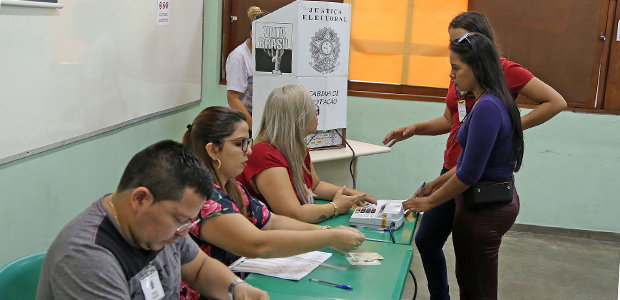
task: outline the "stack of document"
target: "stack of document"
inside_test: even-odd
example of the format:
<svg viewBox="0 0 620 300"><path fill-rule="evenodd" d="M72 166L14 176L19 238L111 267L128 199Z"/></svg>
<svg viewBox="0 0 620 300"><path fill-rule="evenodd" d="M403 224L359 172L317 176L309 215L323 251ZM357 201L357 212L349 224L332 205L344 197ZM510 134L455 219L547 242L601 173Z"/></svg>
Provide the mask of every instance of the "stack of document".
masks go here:
<svg viewBox="0 0 620 300"><path fill-rule="evenodd" d="M319 251L314 251L294 256L282 258L260 259L253 259L242 257L228 267L234 272L256 273L279 278L298 281L307 275L329 258L333 254Z"/></svg>

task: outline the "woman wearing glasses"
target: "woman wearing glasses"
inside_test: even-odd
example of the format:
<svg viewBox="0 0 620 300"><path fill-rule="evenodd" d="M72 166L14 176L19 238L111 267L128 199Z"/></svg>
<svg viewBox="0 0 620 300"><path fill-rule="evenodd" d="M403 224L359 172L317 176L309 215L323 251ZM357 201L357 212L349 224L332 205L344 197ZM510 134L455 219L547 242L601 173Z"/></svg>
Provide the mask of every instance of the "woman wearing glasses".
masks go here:
<svg viewBox="0 0 620 300"><path fill-rule="evenodd" d="M417 212L426 211L455 198L456 207L452 234L456 260L456 275L460 290L461 299L497 299L497 273L499 248L502 237L514 223L519 210L519 199L514 184L513 172L520 170L524 149L523 134L519 110L506 86L499 55L493 43L483 35L475 33L467 33L450 43L450 61L452 68L450 75L455 86L459 91L472 93L475 98L472 108L457 129L457 141L463 149L457 162L456 172L450 171L452 175L444 185L428 197L413 198L404 202L402 207ZM474 201L478 199L467 195L467 190L475 185L489 203L481 204ZM506 186L510 189L488 191L485 187L478 187L483 183L492 183L498 186Z"/></svg>
<svg viewBox="0 0 620 300"><path fill-rule="evenodd" d="M214 190L211 198L206 201L197 217L197 221L203 220L199 225L190 228L190 234L204 252L228 265L236 260L239 256L269 258L291 256L327 247L331 247L342 252L349 252L358 248L365 239L364 235L354 228L342 227L332 229L328 226L320 226L306 223L272 213L258 200L250 196L245 187L233 179L243 171L248 157L252 152L252 141L248 135L248 128L245 115L239 111L224 107L210 107L203 110L194 120L183 137L183 143L203 161L213 176ZM188 299L194 299L197 294L184 284L181 293Z"/></svg>
<svg viewBox="0 0 620 300"><path fill-rule="evenodd" d="M466 93L451 82L446 97L446 107L444 115L430 121L418 123L397 129L387 134L383 142L391 147L396 143L416 135L438 135L448 133L447 145L444 155L444 162L440 177L426 184L423 190L417 190L414 196L427 196L441 187L454 173L461 148L456 139L456 131L465 115L470 111L475 99L471 93ZM422 218L415 238L415 242L420 254L427 278L429 291L432 299L450 299L445 258L442 248L445 242L452 231L455 206L453 199L426 212ZM560 94L518 64L501 58L501 65L508 89L514 100L520 94L540 104L521 118L522 126L524 130L546 122L566 107L566 103ZM455 40L469 32L482 34L493 42L494 37L490 23L482 13L476 12L466 12L454 17L449 26L450 40Z"/></svg>
<svg viewBox="0 0 620 300"><path fill-rule="evenodd" d="M268 205L271 211L308 223L316 223L347 212L353 204L362 204L366 202L377 203L372 196L346 187L340 187L320 180L316 174L311 161L305 138L309 134L316 132L318 123L316 106L307 90L300 85L289 85L273 89L266 102L253 154L249 156L247 166L237 179L248 188L253 196ZM327 204L314 204L314 198L332 200Z"/></svg>

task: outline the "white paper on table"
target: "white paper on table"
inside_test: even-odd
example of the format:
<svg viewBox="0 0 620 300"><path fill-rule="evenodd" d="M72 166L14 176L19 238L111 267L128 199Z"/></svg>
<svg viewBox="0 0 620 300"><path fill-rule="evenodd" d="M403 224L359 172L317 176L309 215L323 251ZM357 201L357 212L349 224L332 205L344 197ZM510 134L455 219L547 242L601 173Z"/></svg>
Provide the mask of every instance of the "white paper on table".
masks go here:
<svg viewBox="0 0 620 300"><path fill-rule="evenodd" d="M284 258L258 259L254 259L242 257L228 267L234 272L239 272L256 273L268 276L297 281L306 276L329 258L333 254L319 251L315 251Z"/></svg>

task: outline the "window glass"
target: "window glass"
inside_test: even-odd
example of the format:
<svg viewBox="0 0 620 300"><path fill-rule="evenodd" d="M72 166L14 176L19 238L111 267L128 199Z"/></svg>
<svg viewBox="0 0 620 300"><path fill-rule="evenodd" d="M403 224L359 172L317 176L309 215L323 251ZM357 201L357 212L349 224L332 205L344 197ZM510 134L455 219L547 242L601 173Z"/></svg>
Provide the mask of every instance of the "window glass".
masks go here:
<svg viewBox="0 0 620 300"><path fill-rule="evenodd" d="M448 27L450 21L458 14L467 10L468 0L390 0L382 1L370 0L344 0L352 5L351 50L349 80L441 88L447 88L449 83L448 75L450 70L448 46L449 42Z"/></svg>

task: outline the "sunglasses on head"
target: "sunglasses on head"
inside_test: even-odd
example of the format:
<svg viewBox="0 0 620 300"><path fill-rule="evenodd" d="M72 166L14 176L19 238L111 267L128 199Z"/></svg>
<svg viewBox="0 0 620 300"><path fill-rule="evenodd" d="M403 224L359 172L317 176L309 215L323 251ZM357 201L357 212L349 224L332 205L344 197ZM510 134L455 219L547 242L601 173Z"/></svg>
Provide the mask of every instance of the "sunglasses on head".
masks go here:
<svg viewBox="0 0 620 300"><path fill-rule="evenodd" d="M471 45L471 43L468 38L471 34L472 33L468 32L464 34L464 35L457 39L457 43L461 43L463 40L467 40L467 43L468 41Z"/></svg>

